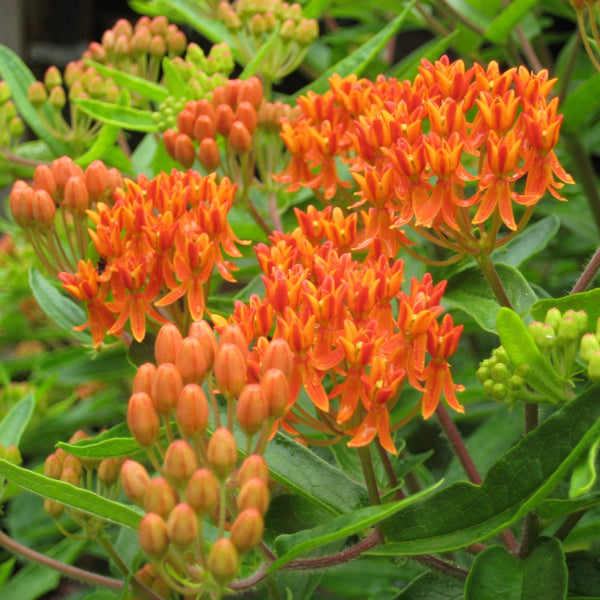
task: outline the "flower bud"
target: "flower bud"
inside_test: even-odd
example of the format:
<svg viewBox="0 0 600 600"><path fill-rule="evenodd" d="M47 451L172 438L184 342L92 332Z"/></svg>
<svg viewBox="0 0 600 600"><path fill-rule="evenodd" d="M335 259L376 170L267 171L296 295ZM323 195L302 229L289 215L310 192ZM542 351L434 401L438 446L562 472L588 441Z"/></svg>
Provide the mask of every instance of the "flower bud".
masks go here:
<svg viewBox="0 0 600 600"><path fill-rule="evenodd" d="M233 579L239 567L240 561L237 549L231 540L227 538L220 538L212 545L208 558L208 568L216 581L222 585L226 584Z"/></svg>
<svg viewBox="0 0 600 600"><path fill-rule="evenodd" d="M3 79L0 83L0 107L4 106L11 98L11 92L9 86Z"/></svg>
<svg viewBox="0 0 600 600"><path fill-rule="evenodd" d="M171 363L161 363L157 369L153 380L152 395L153 400L158 413L164 416L169 416L176 408L179 397L183 388L183 384L181 376L175 365Z"/></svg>
<svg viewBox="0 0 600 600"><path fill-rule="evenodd" d="M496 401L501 402L505 400L507 396L507 390L506 386L502 383L494 383L492 390L492 398Z"/></svg>
<svg viewBox="0 0 600 600"><path fill-rule="evenodd" d="M290 41L294 39L296 34L296 24L293 20L288 18L282 22L279 32L279 35L282 40L286 42Z"/></svg>
<svg viewBox="0 0 600 600"><path fill-rule="evenodd" d="M178 30L171 33L166 38L168 50L170 56L179 55L183 54L185 50L187 44L187 40L185 35L183 31Z"/></svg>
<svg viewBox="0 0 600 600"><path fill-rule="evenodd" d="M208 425L209 415L209 408L207 399L201 387L196 384L192 383L186 385L181 392L177 405L176 412L176 417L178 426L181 432L190 437L204 433Z"/></svg>
<svg viewBox="0 0 600 600"><path fill-rule="evenodd" d="M158 439L160 427L160 422L159 417L152 399L147 393L141 392L135 392L130 398L127 410L127 420L128 426L133 436L141 446L151 446Z"/></svg>
<svg viewBox="0 0 600 600"><path fill-rule="evenodd" d="M44 498L43 505L44 510L52 519L57 520L61 517L65 509L64 505L54 500L48 498Z"/></svg>
<svg viewBox="0 0 600 600"><path fill-rule="evenodd" d="M250 508L243 511L238 515L233 524L231 530L231 540L240 553L245 553L257 545L261 540L264 530L264 522L262 516L259 511L253 508Z"/></svg>
<svg viewBox="0 0 600 600"><path fill-rule="evenodd" d="M51 107L57 112L62 110L66 103L66 96L64 88L60 86L56 86L50 90L48 101Z"/></svg>
<svg viewBox="0 0 600 600"><path fill-rule="evenodd" d="M256 384L248 384L242 390L237 401L236 414L239 425L246 435L252 436L259 432L268 416L269 411L264 393L260 385Z"/></svg>
<svg viewBox="0 0 600 600"><path fill-rule="evenodd" d="M572 316L567 316L566 313L563 317L557 330L557 335L561 342L569 342L578 341L580 337L579 327L576 318Z"/></svg>
<svg viewBox="0 0 600 600"><path fill-rule="evenodd" d="M267 486L269 481L269 471L265 460L261 455L254 454L247 457L243 462L237 474L236 479L237 484L240 488L249 480L255 478L260 478Z"/></svg>
<svg viewBox="0 0 600 600"><path fill-rule="evenodd" d="M478 380L482 383L486 380L490 378L490 369L486 366L480 366L478 370L476 372L476 376Z"/></svg>
<svg viewBox="0 0 600 600"><path fill-rule="evenodd" d="M70 212L80 215L85 215L85 211L90 207L88 191L83 178L71 176L67 181L64 191L64 200L61 204Z"/></svg>
<svg viewBox="0 0 600 600"><path fill-rule="evenodd" d="M167 521L167 531L170 541L181 550L185 550L196 538L199 532L198 519L191 506L185 503L179 503L174 508L169 515Z"/></svg>
<svg viewBox="0 0 600 600"><path fill-rule="evenodd" d="M503 346L500 346L494 350L492 354L495 360L502 363L507 364L511 361L507 353ZM494 365L490 365L490 367L492 366Z"/></svg>
<svg viewBox="0 0 600 600"><path fill-rule="evenodd" d="M98 480L106 486L112 486L116 482L119 477L119 462L114 458L108 458L100 461L97 471Z"/></svg>
<svg viewBox="0 0 600 600"><path fill-rule="evenodd" d="M504 382L509 376L508 369L505 363L497 363L490 371L490 375L493 380L497 382Z"/></svg>
<svg viewBox="0 0 600 600"><path fill-rule="evenodd" d="M185 134L178 134L175 140L175 145L174 149L175 159L183 165L187 169L191 168L195 159L195 151L193 143L190 137Z"/></svg>
<svg viewBox="0 0 600 600"><path fill-rule="evenodd" d="M248 340L242 328L237 323L232 323L225 326L220 333L219 342L219 346L229 343L236 345L244 356L248 353Z"/></svg>
<svg viewBox="0 0 600 600"><path fill-rule="evenodd" d="M151 40L151 34L148 28L139 28L134 34L131 39L131 48L134 53L138 53L140 54L148 52Z"/></svg>
<svg viewBox="0 0 600 600"><path fill-rule="evenodd" d="M54 454L50 454L46 459L44 463L44 469L43 474L47 477L54 479L59 479L62 471L62 461Z"/></svg>
<svg viewBox="0 0 600 600"><path fill-rule="evenodd" d="M283 417L287 411L290 400L290 396L288 380L283 372L278 369L270 369L261 377L260 385L263 390L266 399L269 412L269 416L273 417L276 419Z"/></svg>
<svg viewBox="0 0 600 600"><path fill-rule="evenodd" d="M188 336L183 340L178 352L175 364L182 377L183 384L192 383L201 383L204 379L210 367L210 357L209 353L205 352L201 341L197 338L193 336Z"/></svg>
<svg viewBox="0 0 600 600"><path fill-rule="evenodd" d="M195 118L196 120L195 114L185 109L179 113L177 117L177 126L180 133L185 134L190 137L194 137Z"/></svg>
<svg viewBox="0 0 600 600"><path fill-rule="evenodd" d="M581 338L580 347L580 354L583 361L587 363L590 359L592 354L600 349L600 344L595 334L591 333L587 333Z"/></svg>
<svg viewBox="0 0 600 600"><path fill-rule="evenodd" d="M147 362L141 365L138 369L134 378L133 385L133 393L144 392L151 396L154 377L156 372L156 366L152 363Z"/></svg>
<svg viewBox="0 0 600 600"><path fill-rule="evenodd" d="M168 363L175 364L178 351L183 340L183 336L177 327L174 324L170 323L161 327L158 333L155 343L154 353L157 364Z"/></svg>
<svg viewBox="0 0 600 600"><path fill-rule="evenodd" d="M261 372L263 375L270 369L277 369L283 372L288 380L292 374L294 366L294 356L287 342L282 338L275 338L270 341L263 354L261 365Z"/></svg>
<svg viewBox="0 0 600 600"><path fill-rule="evenodd" d="M240 87L237 100L240 104L245 101L249 102L256 110L261 103L264 97L263 87L261 81L258 77L254 76L243 81Z"/></svg>
<svg viewBox="0 0 600 600"><path fill-rule="evenodd" d="M219 104L216 108L215 113L215 117L214 119L216 128L219 133L224 136L228 136L233 122L235 118L232 108L227 104Z"/></svg>
<svg viewBox="0 0 600 600"><path fill-rule="evenodd" d="M143 506L145 511L149 513L153 512L158 514L165 518L171 511L178 502L178 495L168 481L162 477L156 477L148 484L144 498Z"/></svg>
<svg viewBox="0 0 600 600"><path fill-rule="evenodd" d="M48 192L42 189L34 191L31 201L33 220L44 228L51 229L53 225L56 212L56 206L52 198Z"/></svg>
<svg viewBox="0 0 600 600"><path fill-rule="evenodd" d="M513 392L522 390L524 386L524 379L517 375L513 375L507 380L507 384L509 391Z"/></svg>
<svg viewBox="0 0 600 600"><path fill-rule="evenodd" d="M562 318L561 312L558 308L554 307L547 311L546 316L544 322L552 327L555 331L559 328Z"/></svg>
<svg viewBox="0 0 600 600"><path fill-rule="evenodd" d="M221 393L233 397L238 396L245 384L247 367L246 361L239 348L235 345L231 343L219 344L215 359L214 368L214 373L217 384Z"/></svg>
<svg viewBox="0 0 600 600"><path fill-rule="evenodd" d="M159 35L165 37L168 31L169 22L166 16L160 15L153 18L152 19L149 25L150 29L153 35Z"/></svg>
<svg viewBox="0 0 600 600"><path fill-rule="evenodd" d="M201 164L208 171L213 171L218 168L221 162L221 157L218 145L215 139L206 137L199 143L198 157Z"/></svg>
<svg viewBox="0 0 600 600"><path fill-rule="evenodd" d="M40 110L44 105L47 99L47 92L45 87L42 82L36 81L29 86L27 93L27 98L28 100L36 110Z"/></svg>
<svg viewBox="0 0 600 600"><path fill-rule="evenodd" d="M296 30L296 41L302 46L308 46L319 36L319 29L318 22L314 19L302 19Z"/></svg>
<svg viewBox="0 0 600 600"><path fill-rule="evenodd" d="M217 340L214 331L208 323L205 320L193 321L189 329L188 335L198 338L202 344L203 348L210 360L210 368L212 368L217 349Z"/></svg>
<svg viewBox="0 0 600 600"><path fill-rule="evenodd" d="M144 516L140 522L138 530L138 534L141 548L151 560L158 561L162 559L168 551L169 545L169 540L166 523L159 514L149 513Z"/></svg>
<svg viewBox="0 0 600 600"><path fill-rule="evenodd" d="M61 481L68 483L76 487L81 487L81 476L74 468L68 467L65 468L63 467L60 478L60 482Z"/></svg>
<svg viewBox="0 0 600 600"><path fill-rule="evenodd" d="M251 103L247 101L242 101L237 107L235 113L235 118L244 124L250 134L254 132L258 123L258 119L256 111L254 107Z"/></svg>
<svg viewBox="0 0 600 600"><path fill-rule="evenodd" d="M167 152L171 158L175 159L175 140L179 134L173 129L167 129L163 134L163 141L165 148Z"/></svg>
<svg viewBox="0 0 600 600"><path fill-rule="evenodd" d="M164 472L168 480L176 489L186 485L188 481L198 467L198 462L194 451L188 443L182 440L176 440L169 445L166 452L164 460Z"/></svg>
<svg viewBox="0 0 600 600"><path fill-rule="evenodd" d="M95 160L86 168L85 175L85 182L91 202L97 202L104 199L105 196L109 189L109 179L108 170L105 164L99 160Z"/></svg>
<svg viewBox="0 0 600 600"><path fill-rule="evenodd" d="M252 136L245 124L240 121L236 120L231 125L228 139L231 146L237 154L242 155L248 152L252 145Z"/></svg>
<svg viewBox="0 0 600 600"><path fill-rule="evenodd" d="M251 18L249 22L249 29L252 35L257 37L263 35L266 31L267 25L264 18L261 14L255 13Z"/></svg>
<svg viewBox="0 0 600 600"><path fill-rule="evenodd" d="M69 178L74 176L77 177L84 177L84 173L80 166L75 164L71 158L67 156L56 158L51 164L51 168L58 188L64 189Z"/></svg>
<svg viewBox="0 0 600 600"><path fill-rule="evenodd" d="M25 126L22 119L18 116L15 116L10 119L8 126L8 130L10 135L14 138L20 138L23 134L25 130Z"/></svg>
<svg viewBox="0 0 600 600"><path fill-rule="evenodd" d="M600 351L596 351L591 355L588 366L588 376L591 381L595 383L600 382Z"/></svg>
<svg viewBox="0 0 600 600"><path fill-rule="evenodd" d="M21 180L17 180L13 186L9 196L9 204L12 215L16 223L22 227L26 228L31 226L33 222L33 198L35 191L27 184Z"/></svg>
<svg viewBox="0 0 600 600"><path fill-rule="evenodd" d="M41 164L35 167L33 184L35 189L45 189L52 197L56 193L57 187L53 173L49 166L45 164Z"/></svg>
<svg viewBox="0 0 600 600"><path fill-rule="evenodd" d="M523 363L521 364L516 366L514 370L515 375L517 375L525 379L529 374L531 369L530 365L527 363Z"/></svg>
<svg viewBox="0 0 600 600"><path fill-rule="evenodd" d="M159 35L155 35L152 39L150 43L148 51L151 56L158 58L162 58L167 52L167 48L165 39Z"/></svg>
<svg viewBox="0 0 600 600"><path fill-rule="evenodd" d="M206 138L210 138L214 139L216 135L216 127L213 118L205 114L201 114L196 119L193 128L193 137L199 142Z"/></svg>
<svg viewBox="0 0 600 600"><path fill-rule="evenodd" d="M146 492L150 484L151 479L145 468L141 464L131 460L126 460L121 467L120 475L122 488L125 495L128 499L138 506L143 506Z"/></svg>
<svg viewBox="0 0 600 600"><path fill-rule="evenodd" d="M209 441L207 449L207 457L208 463L212 471L217 478L223 480L233 471L237 463L238 458L236 441L233 435L228 429L221 427L214 432Z"/></svg>
<svg viewBox="0 0 600 600"><path fill-rule="evenodd" d="M219 487L216 478L209 469L203 468L197 470L190 479L187 486L185 497L187 502L199 515L203 515L207 513L216 506L219 498Z"/></svg>
<svg viewBox="0 0 600 600"><path fill-rule="evenodd" d="M62 466L63 470L68 468L75 471L80 478L83 473L83 469L82 462L78 457L68 454L67 454L62 462ZM73 441L68 443L74 443Z"/></svg>
<svg viewBox="0 0 600 600"><path fill-rule="evenodd" d="M254 508L262 514L266 512L269 504L270 494L267 486L263 480L259 478L251 478L241 486L236 501L236 505L239 513L248 508Z"/></svg>

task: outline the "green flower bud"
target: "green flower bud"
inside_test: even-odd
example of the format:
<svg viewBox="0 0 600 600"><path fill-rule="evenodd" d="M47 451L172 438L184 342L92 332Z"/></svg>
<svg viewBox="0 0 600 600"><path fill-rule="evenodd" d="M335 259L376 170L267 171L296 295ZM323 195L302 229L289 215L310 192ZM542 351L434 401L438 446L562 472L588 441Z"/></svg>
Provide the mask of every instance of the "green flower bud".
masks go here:
<svg viewBox="0 0 600 600"><path fill-rule="evenodd" d="M503 363L497 363L490 371L491 378L497 382L503 382L507 380L509 375L507 366Z"/></svg>
<svg viewBox="0 0 600 600"><path fill-rule="evenodd" d="M524 379L529 375L531 369L529 364L527 363L523 363L518 365L517 365L514 370L514 374Z"/></svg>
<svg viewBox="0 0 600 600"><path fill-rule="evenodd" d="M4 105L10 98L11 97L11 93L10 89L8 85L4 80L0 81L0 107Z"/></svg>
<svg viewBox="0 0 600 600"><path fill-rule="evenodd" d="M506 351L503 347L504 346L500 346L494 350L493 353L494 358L499 362L503 363L508 364L510 363L510 359L507 352Z"/></svg>
<svg viewBox="0 0 600 600"><path fill-rule="evenodd" d="M560 311L558 308L555 307L548 310L545 319L546 324L551 326L555 331L559 328L562 318Z"/></svg>
<svg viewBox="0 0 600 600"><path fill-rule="evenodd" d="M502 383L496 383L493 385L492 398L495 400L500 402L505 400L507 396L508 391L506 386Z"/></svg>
<svg viewBox="0 0 600 600"><path fill-rule="evenodd" d="M562 320L557 330L557 334L561 341L566 342L571 342L579 339L580 336L579 331L578 323L574 317L565 315Z"/></svg>
<svg viewBox="0 0 600 600"><path fill-rule="evenodd" d="M29 86L27 94L27 98L34 108L39 110L45 103L47 99L47 92L45 87L43 83L38 81L33 83Z"/></svg>
<svg viewBox="0 0 600 600"><path fill-rule="evenodd" d="M482 364L476 372L476 376L481 383L483 383L488 379L490 378L490 370L485 366L483 366L483 362Z"/></svg>
<svg viewBox="0 0 600 600"><path fill-rule="evenodd" d="M493 398L494 388L495 383L492 379L488 379L483 382L483 389L486 396L490 398Z"/></svg>
<svg viewBox="0 0 600 600"><path fill-rule="evenodd" d="M59 70L56 66L50 66L46 71L44 78L44 83L49 90L57 86L62 86L62 78L61 74Z"/></svg>
<svg viewBox="0 0 600 600"><path fill-rule="evenodd" d="M580 353L582 360L586 363L590 361L592 354L600 350L600 343L596 335L591 333L587 333L581 338L580 347Z"/></svg>
<svg viewBox="0 0 600 600"><path fill-rule="evenodd" d="M595 383L600 382L600 351L595 351L590 358L588 366L588 375L591 381Z"/></svg>
<svg viewBox="0 0 600 600"><path fill-rule="evenodd" d="M24 124L21 118L15 115L10 121L9 125L9 129L10 135L14 138L20 138L23 134L25 130Z"/></svg>
<svg viewBox="0 0 600 600"><path fill-rule="evenodd" d="M62 86L57 86L52 88L50 92L49 101L50 105L57 111L61 111L64 106L66 102L66 97L64 89Z"/></svg>
<svg viewBox="0 0 600 600"><path fill-rule="evenodd" d="M523 389L524 383L523 378L517 375L513 375L507 380L507 384L509 391L518 391Z"/></svg>

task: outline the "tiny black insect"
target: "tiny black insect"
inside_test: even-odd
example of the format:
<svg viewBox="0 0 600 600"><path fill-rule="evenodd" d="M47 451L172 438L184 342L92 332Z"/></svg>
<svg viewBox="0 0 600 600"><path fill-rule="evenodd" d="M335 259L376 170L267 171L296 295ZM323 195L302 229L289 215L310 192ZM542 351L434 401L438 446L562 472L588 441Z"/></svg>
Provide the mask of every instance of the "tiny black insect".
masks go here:
<svg viewBox="0 0 600 600"><path fill-rule="evenodd" d="M104 257L100 257L97 263L96 268L97 271L99 275L102 275L106 267L106 260Z"/></svg>

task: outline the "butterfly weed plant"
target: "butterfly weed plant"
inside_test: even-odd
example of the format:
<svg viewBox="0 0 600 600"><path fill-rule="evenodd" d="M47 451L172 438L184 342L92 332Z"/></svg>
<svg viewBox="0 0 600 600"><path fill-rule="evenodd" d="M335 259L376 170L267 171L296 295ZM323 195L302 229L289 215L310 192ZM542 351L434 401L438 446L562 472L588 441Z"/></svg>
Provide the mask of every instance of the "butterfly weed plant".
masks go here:
<svg viewBox="0 0 600 600"><path fill-rule="evenodd" d="M597 457L600 440L600 290L593 285L600 263L600 207L594 159L598 136L598 2L411 1L364 6L356 2L134 0L138 21L120 20L64 70L51 66L39 82L18 55L0 45L0 180L5 187L5 217L0 251L1 303L0 477L3 508L0 535L0 598L36 599L49 591L71 599L367 598L409 600L414 598L552 600L600 598ZM26 124L34 139L22 141Z"/></svg>

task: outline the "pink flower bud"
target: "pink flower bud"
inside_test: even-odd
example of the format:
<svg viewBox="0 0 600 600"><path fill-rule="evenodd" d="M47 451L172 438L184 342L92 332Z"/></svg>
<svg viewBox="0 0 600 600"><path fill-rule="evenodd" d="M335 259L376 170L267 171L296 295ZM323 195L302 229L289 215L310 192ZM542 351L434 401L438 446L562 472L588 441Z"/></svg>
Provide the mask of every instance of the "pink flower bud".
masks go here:
<svg viewBox="0 0 600 600"><path fill-rule="evenodd" d="M42 226L47 229L51 229L53 225L56 212L56 206L52 198L48 192L42 189L34 191L31 201L33 220Z"/></svg>
<svg viewBox="0 0 600 600"><path fill-rule="evenodd" d="M248 152L252 145L252 139L251 134L245 124L235 119L231 125L230 131L228 136L229 142L236 153L242 155Z"/></svg>
<svg viewBox="0 0 600 600"><path fill-rule="evenodd" d="M57 185L51 168L45 164L40 164L35 169L33 183L35 189L45 189L53 198L57 189Z"/></svg>
<svg viewBox="0 0 600 600"><path fill-rule="evenodd" d="M64 200L61 204L70 212L80 215L85 215L85 211L90 207L89 196L88 191L83 178L72 176L67 181L64 191Z"/></svg>
<svg viewBox="0 0 600 600"><path fill-rule="evenodd" d="M100 461L97 470L97 474L98 480L106 486L112 486L116 482L119 477L119 461L114 458L108 458Z"/></svg>
<svg viewBox="0 0 600 600"><path fill-rule="evenodd" d="M261 373L264 375L266 371L273 368L281 370L285 375L288 381L292 374L294 366L294 356L287 342L281 338L274 338L269 343L264 351L261 363Z"/></svg>
<svg viewBox="0 0 600 600"><path fill-rule="evenodd" d="M159 514L149 513L144 516L140 522L138 530L138 534L141 548L151 560L158 561L162 559L168 551L169 545L169 540L166 523Z"/></svg>
<svg viewBox="0 0 600 600"><path fill-rule="evenodd" d="M87 168L85 172L85 182L90 198L91 202L97 202L104 199L105 195L109 192L109 181L108 170L104 163L99 160L94 160Z"/></svg>
<svg viewBox="0 0 600 600"><path fill-rule="evenodd" d="M54 454L50 454L46 459L44 463L44 469L43 474L47 477L54 479L59 479L62 471L62 461Z"/></svg>

